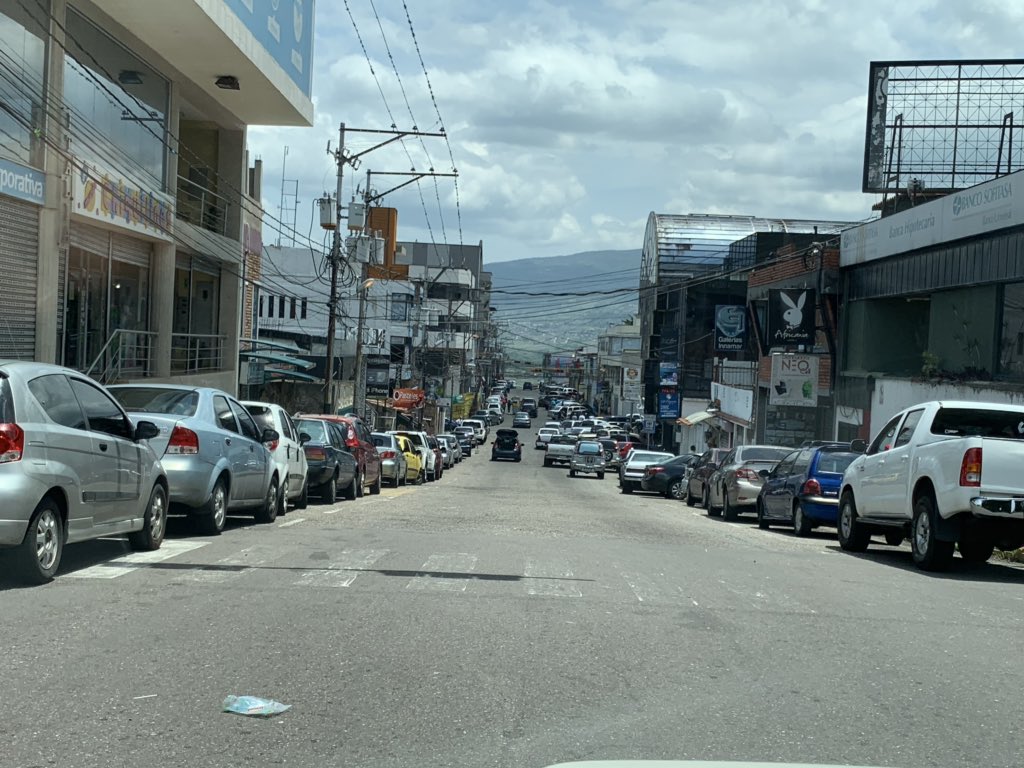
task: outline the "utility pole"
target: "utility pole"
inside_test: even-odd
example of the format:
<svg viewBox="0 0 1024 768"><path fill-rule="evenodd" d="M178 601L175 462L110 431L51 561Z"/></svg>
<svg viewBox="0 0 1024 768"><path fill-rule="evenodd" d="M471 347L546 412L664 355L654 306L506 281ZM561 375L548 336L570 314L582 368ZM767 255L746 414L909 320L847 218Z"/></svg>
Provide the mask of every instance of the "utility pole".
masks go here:
<svg viewBox="0 0 1024 768"><path fill-rule="evenodd" d="M359 281L357 286L358 296L358 314L356 340L355 384L354 389L353 406L356 414L366 420L366 393L365 358L363 348L363 341L365 321L367 282L368 273L367 262L361 262L360 266Z"/></svg>
<svg viewBox="0 0 1024 768"><path fill-rule="evenodd" d="M344 155L345 123L341 122L339 130L339 142L337 151L332 154L328 144L328 153L335 157L337 168L334 232L330 259L331 263L330 292L328 306L329 312L328 319L325 380L326 385L324 413L335 414L337 407L337 394L335 384L334 349L335 343L338 296L338 274L341 257L341 232L342 224L341 210L343 175L344 166L347 161Z"/></svg>

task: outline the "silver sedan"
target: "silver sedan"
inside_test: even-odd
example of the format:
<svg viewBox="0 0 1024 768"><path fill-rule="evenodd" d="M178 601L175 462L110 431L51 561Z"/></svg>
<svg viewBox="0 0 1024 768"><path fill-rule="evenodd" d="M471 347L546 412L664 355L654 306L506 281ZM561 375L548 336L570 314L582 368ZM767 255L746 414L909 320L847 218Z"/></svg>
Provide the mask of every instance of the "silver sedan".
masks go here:
<svg viewBox="0 0 1024 768"><path fill-rule="evenodd" d="M260 429L249 413L238 401L219 389L173 385L114 385L108 389L129 413L155 423L161 433L149 443L161 458L169 479L172 511L184 512L194 519L204 533L214 536L223 531L228 511L247 511L253 513L258 522L274 522L278 512L278 490L281 479L267 445L279 439L279 433L272 429Z"/></svg>

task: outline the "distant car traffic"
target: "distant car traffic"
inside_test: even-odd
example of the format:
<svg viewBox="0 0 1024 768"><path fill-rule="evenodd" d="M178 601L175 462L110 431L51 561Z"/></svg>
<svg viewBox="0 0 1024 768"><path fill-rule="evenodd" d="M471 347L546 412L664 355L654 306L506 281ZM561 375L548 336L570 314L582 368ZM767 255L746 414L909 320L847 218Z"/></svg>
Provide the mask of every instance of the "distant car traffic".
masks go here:
<svg viewBox="0 0 1024 768"><path fill-rule="evenodd" d="M512 427L515 429L521 428L528 429L532 427L532 422L528 413L524 412L519 412L514 415Z"/></svg>
<svg viewBox="0 0 1024 768"><path fill-rule="evenodd" d="M605 475L605 460L603 448L597 441L580 441L574 448L570 461L569 476L574 477L581 473L585 474L594 473L599 480L603 480Z"/></svg>

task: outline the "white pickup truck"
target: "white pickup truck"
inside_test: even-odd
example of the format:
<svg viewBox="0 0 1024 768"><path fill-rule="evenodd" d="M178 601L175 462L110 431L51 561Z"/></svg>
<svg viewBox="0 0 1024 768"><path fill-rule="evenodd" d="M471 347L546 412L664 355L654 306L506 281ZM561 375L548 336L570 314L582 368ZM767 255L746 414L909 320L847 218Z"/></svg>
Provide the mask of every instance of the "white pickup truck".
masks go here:
<svg viewBox="0 0 1024 768"><path fill-rule="evenodd" d="M845 470L840 497L838 528L840 546L845 550L859 552L867 549L872 535L884 535L888 543L897 544L909 536L915 563L924 570L942 570L950 565L956 545L963 559L977 564L987 561L995 548L1007 550L1024 546L1024 406L955 401L938 401L920 404L904 410L890 420L863 453Z"/></svg>

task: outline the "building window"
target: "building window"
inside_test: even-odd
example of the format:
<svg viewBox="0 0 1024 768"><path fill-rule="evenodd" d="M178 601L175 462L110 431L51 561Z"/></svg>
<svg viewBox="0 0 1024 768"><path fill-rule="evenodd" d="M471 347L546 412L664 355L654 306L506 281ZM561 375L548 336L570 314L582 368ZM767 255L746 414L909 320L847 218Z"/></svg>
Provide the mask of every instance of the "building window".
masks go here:
<svg viewBox="0 0 1024 768"><path fill-rule="evenodd" d="M391 297L390 321L403 322L408 321L409 317L409 309L412 297L408 294L398 293L393 293Z"/></svg>
<svg viewBox="0 0 1024 768"><path fill-rule="evenodd" d="M1024 379L1024 283L1016 283L1003 286L999 371L1002 376L1015 379Z"/></svg>
<svg viewBox="0 0 1024 768"><path fill-rule="evenodd" d="M290 319L296 319L296 300L295 296L290 298L289 315Z"/></svg>
<svg viewBox="0 0 1024 768"><path fill-rule="evenodd" d="M307 299L302 297L301 302L301 308L300 315L303 320L307 319Z"/></svg>
<svg viewBox="0 0 1024 768"><path fill-rule="evenodd" d="M258 316L262 318L264 315L264 299L261 295L258 300Z"/></svg>
<svg viewBox="0 0 1024 768"><path fill-rule="evenodd" d="M71 111L70 127L74 154L109 168L111 157L125 159L115 171L150 189L162 188L165 180L166 140L166 117L170 87L165 79L79 13L69 8L66 19L67 38L64 71L64 96Z"/></svg>
<svg viewBox="0 0 1024 768"><path fill-rule="evenodd" d="M33 136L32 126L42 127L42 88L44 67L47 14L42 4L5 1L0 4L0 48L3 52L3 66L8 76L0 79L0 101L5 106L0 112L0 155L31 165L42 166L42 160L39 155L43 144Z"/></svg>
<svg viewBox="0 0 1024 768"><path fill-rule="evenodd" d="M274 318L274 307L275 303L274 296L268 294L268 305L267 318Z"/></svg>
<svg viewBox="0 0 1024 768"><path fill-rule="evenodd" d="M278 299L278 316L281 318L285 318L285 307L286 297L280 296Z"/></svg>

